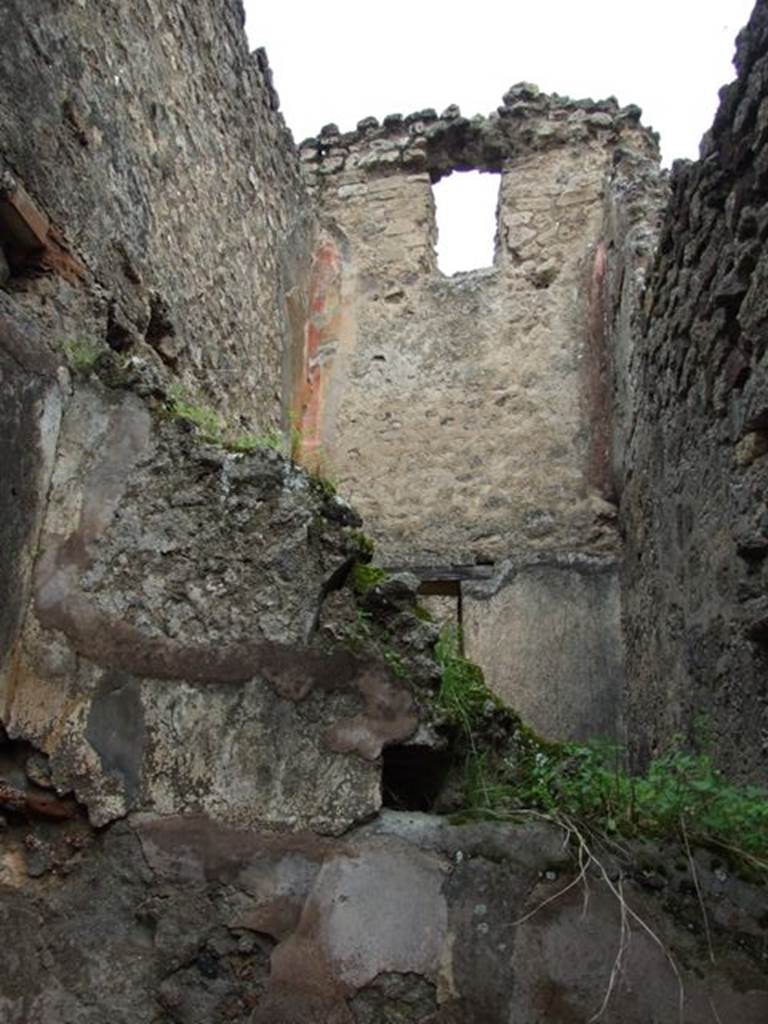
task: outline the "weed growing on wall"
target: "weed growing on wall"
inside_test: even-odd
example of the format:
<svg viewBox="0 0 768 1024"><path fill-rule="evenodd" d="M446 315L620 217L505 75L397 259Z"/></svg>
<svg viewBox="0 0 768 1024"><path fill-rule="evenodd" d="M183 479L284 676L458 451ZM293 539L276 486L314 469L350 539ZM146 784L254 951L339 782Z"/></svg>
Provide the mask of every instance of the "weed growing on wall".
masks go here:
<svg viewBox="0 0 768 1024"><path fill-rule="evenodd" d="M707 755L673 751L654 760L643 775L631 775L624 770L622 751L609 744L571 744L538 746L534 743L516 749L513 757L490 760L479 754L470 760L466 790L467 806L479 811L488 810L495 814L530 809L552 816L581 821L607 835L669 837L722 849L768 871L768 792L756 786L736 786L724 778Z"/></svg>
<svg viewBox="0 0 768 1024"><path fill-rule="evenodd" d="M192 424L197 430L202 440L219 445L234 453L246 454L265 449L273 450L285 455L287 444L282 431L275 427L270 427L262 433L232 435L222 417L212 408L194 399L181 386L177 385L171 389L166 408L169 415Z"/></svg>
<svg viewBox="0 0 768 1024"><path fill-rule="evenodd" d="M353 586L356 593L360 595L364 595L373 587L387 579L387 572L379 567L357 561L353 568L352 575Z"/></svg>
<svg viewBox="0 0 768 1024"><path fill-rule="evenodd" d="M347 648L360 655L374 653L384 661L395 676L402 679L407 677L406 665L402 655L391 643L392 639L390 632L380 630L375 627L370 613L358 607L354 620L346 625L344 629L344 641Z"/></svg>
<svg viewBox="0 0 768 1024"><path fill-rule="evenodd" d="M481 668L461 654L461 636L457 630L447 628L442 630L435 648L435 656L441 669L441 683L435 701L436 705L449 721L462 728L468 740L472 741L476 724L488 706L497 706L501 703L486 687Z"/></svg>
<svg viewBox="0 0 768 1024"><path fill-rule="evenodd" d="M633 776L623 771L621 752L608 745L583 745L567 744L553 752L536 752L515 779L509 778L508 791L501 796L501 804L535 807L550 813L560 813L594 822L605 832L626 835L667 835L732 849L761 859L768 858L768 792L757 787L733 785L722 777L709 756L674 751L655 759L643 775Z"/></svg>
<svg viewBox="0 0 768 1024"><path fill-rule="evenodd" d="M623 750L605 742L555 744L542 739L518 721L504 745L486 742L488 717L504 708L485 686L481 669L461 655L459 634L444 629L434 651L441 668L441 684L434 703L458 730L458 748L465 760L464 799L468 811L495 817L529 811L557 820L583 823L585 827L608 836L676 838L686 846L692 842L719 848L768 871L768 792L760 787L733 785L721 775L710 756L674 750L653 760L644 774L632 775L625 770ZM510 723L515 717L507 710Z"/></svg>
<svg viewBox="0 0 768 1024"><path fill-rule="evenodd" d="M234 452L246 454L257 450L270 449L284 454L286 446L285 438L279 429L271 427L261 434L249 434L239 435L225 442L227 449Z"/></svg>
<svg viewBox="0 0 768 1024"><path fill-rule="evenodd" d="M94 369L96 363L105 350L104 346L87 339L70 339L64 343L63 348L64 353L71 368L77 372L85 374Z"/></svg>
<svg viewBox="0 0 768 1024"><path fill-rule="evenodd" d="M215 443L221 443L225 425L222 419L211 407L196 403L179 387L173 387L168 402L168 410L172 416L186 421L192 424L197 428L203 439Z"/></svg>
<svg viewBox="0 0 768 1024"><path fill-rule="evenodd" d="M308 470L309 475L322 494L327 498L335 497L338 494L336 485L332 479L322 473L319 468Z"/></svg>

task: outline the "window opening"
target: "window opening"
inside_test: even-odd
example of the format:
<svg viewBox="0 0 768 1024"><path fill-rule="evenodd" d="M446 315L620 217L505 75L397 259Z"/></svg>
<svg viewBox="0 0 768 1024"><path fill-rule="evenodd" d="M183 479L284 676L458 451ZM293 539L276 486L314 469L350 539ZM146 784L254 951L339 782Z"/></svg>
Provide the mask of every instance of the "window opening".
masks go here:
<svg viewBox="0 0 768 1024"><path fill-rule="evenodd" d="M497 225L496 215L501 174L487 172L469 171L452 173L433 184L433 194L436 208L437 242L436 248L438 268L447 275L493 266Z"/></svg>

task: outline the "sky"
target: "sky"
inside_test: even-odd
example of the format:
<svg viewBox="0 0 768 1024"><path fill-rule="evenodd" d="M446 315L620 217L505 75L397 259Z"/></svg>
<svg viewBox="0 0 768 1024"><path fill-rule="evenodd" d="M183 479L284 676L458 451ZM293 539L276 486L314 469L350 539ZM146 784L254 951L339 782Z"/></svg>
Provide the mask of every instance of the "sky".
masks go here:
<svg viewBox="0 0 768 1024"><path fill-rule="evenodd" d="M534 82L543 90L578 98L616 96L621 104L635 103L644 109L643 122L661 133L664 164L680 157L696 158L701 137L714 118L719 87L733 79L734 38L750 15L755 0L528 0L445 0L441 3L407 0L371 3L366 0L285 0L269 3L245 0L247 31L252 48L266 46L285 118L298 143L331 121L348 131L362 118L434 107L439 112L454 102L466 117L495 110L508 86L520 81ZM477 175L453 175L438 187L442 192L466 190ZM438 223L443 237L456 221L438 194ZM485 192L495 197L493 178L485 177ZM459 199L457 209L468 209L465 199Z"/></svg>

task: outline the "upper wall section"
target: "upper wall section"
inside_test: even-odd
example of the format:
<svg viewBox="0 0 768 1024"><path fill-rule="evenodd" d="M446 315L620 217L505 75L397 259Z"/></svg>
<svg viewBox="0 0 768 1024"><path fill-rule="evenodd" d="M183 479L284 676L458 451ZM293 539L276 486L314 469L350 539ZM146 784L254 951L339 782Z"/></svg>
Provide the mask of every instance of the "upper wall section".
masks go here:
<svg viewBox="0 0 768 1024"><path fill-rule="evenodd" d="M331 125L300 147L307 181L328 221L337 226L314 261L316 287L303 377L296 402L307 457L318 457L370 522L384 563L433 566L496 562L508 554L533 549L610 553L618 547L608 455L610 388L604 333L602 300L607 254L604 242L605 194L617 163L627 156L657 166L656 138L638 123L638 108L546 96L525 84L511 88L498 111L487 118L464 119L454 106L438 117L434 111L361 122L357 131L342 135ZM448 173L473 169L500 174L494 266L446 278L435 265L436 230L432 183Z"/></svg>
<svg viewBox="0 0 768 1024"><path fill-rule="evenodd" d="M31 4L26 0L4 0L0 71L0 170L3 174L0 213L3 247L13 275L7 285L30 314L42 320L53 345L102 341L155 365L158 375L176 377L188 392L201 391L231 419L262 423L278 418L290 327L284 309L287 292L300 287L303 252L309 249L307 211L293 143L280 115L264 53L248 54L240 0L76 0L54 4ZM77 270L63 286L37 275L51 269L49 240L75 257ZM30 226L51 222L46 243L18 252ZM26 224L13 223L20 197L28 215ZM80 281L79 306L71 285Z"/></svg>
<svg viewBox="0 0 768 1024"><path fill-rule="evenodd" d="M501 171L511 158L529 153L597 139L605 141L607 132L616 142L624 131L638 128L641 110L632 104L621 109L613 98L597 102L544 94L534 84L519 83L508 90L500 107L489 116L462 117L459 107L451 105L439 117L433 108L406 115L390 114L380 123L373 116L360 121L355 131L342 134L334 124L325 125L318 137L305 140L300 147L301 158L308 175L308 182L322 192L344 184L345 179L359 178L360 170L371 176L407 171L414 172L428 171L433 181L455 170ZM653 134L640 128L647 147L655 147Z"/></svg>
<svg viewBox="0 0 768 1024"><path fill-rule="evenodd" d="M718 764L737 777L768 780L768 515L768 301L768 4L760 0L737 45L737 80L721 92L721 105L698 162L676 164L657 259L645 297L645 314L635 332L636 357L633 363L634 422L626 459L626 485L621 505L627 542L625 581L629 733L637 755L644 756L683 737L717 753Z"/></svg>

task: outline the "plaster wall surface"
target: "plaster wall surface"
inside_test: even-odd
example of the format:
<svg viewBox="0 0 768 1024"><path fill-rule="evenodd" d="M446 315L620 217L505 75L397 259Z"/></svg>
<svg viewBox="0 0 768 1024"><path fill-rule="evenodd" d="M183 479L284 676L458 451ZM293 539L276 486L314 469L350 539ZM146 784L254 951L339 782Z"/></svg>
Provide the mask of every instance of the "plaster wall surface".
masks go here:
<svg viewBox="0 0 768 1024"><path fill-rule="evenodd" d="M408 737L418 724L411 692L379 662L378 667L317 641L318 616L327 591L342 584L356 556L356 516L271 450L237 455L198 444L180 424L154 421L140 397L94 385L80 386L64 412L45 513L28 523L37 554L31 588L24 546L10 579L14 608L33 590L27 615L3 624L8 642L0 668L0 713L5 733L44 752L52 781L61 793L75 793L94 825L103 825L139 808L166 814L198 808L215 819L262 827L336 832L379 808L381 800L379 757L383 744ZM32 442L30 459L45 450L30 412L21 425ZM9 495L7 532L19 533L25 520ZM384 731L378 740L366 723L369 710Z"/></svg>
<svg viewBox="0 0 768 1024"><path fill-rule="evenodd" d="M0 838L0 884L7 912L0 920L1 956L10 968L0 973L0 1010L8 1024L102 1024L106 1018L119 1024L204 1024L221 1019L238 1024L378 1024L394 1020L410 1024L574 1024L596 1013L604 1000L622 922L621 905L603 878L590 877L586 903L558 829L544 824L478 823L458 826L428 815L384 812L378 819L334 839L311 834L268 834L225 826L198 815L135 816L106 830L99 841L81 834L74 822L32 835L38 846L26 849L15 833ZM764 965L760 963L760 921L768 902L762 889L710 870L708 858L697 853L700 889L709 909L715 966L695 935L698 909L689 878L659 876L663 858L651 849L637 851L645 867L623 881L622 899L654 932L634 928L603 1018L610 1024L645 1024L652 1019L704 1024L713 1019L763 1024L768 1007ZM56 867L28 879L23 872L34 851ZM678 922L664 911L669 902L677 905ZM648 876L661 885L660 893L646 883Z"/></svg>
<svg viewBox="0 0 768 1024"><path fill-rule="evenodd" d="M621 740L621 702L623 682L623 654L620 631L620 592L617 562L579 555L567 557L542 556L503 563L495 579L487 583L462 583L462 623L466 656L482 665L488 686L541 735L554 740L586 741L596 738Z"/></svg>
<svg viewBox="0 0 768 1024"><path fill-rule="evenodd" d="M424 580L449 581L463 592L456 608L468 650L497 692L547 736L576 739L597 733L619 737L623 676L616 568L621 542L616 526L617 453L622 450L627 418L614 410L632 345L626 332L609 334L608 294L618 286L637 298L639 264L653 237L650 222L660 199L656 139L638 123L638 108L545 96L525 83L510 89L498 111L487 118L463 119L457 108L361 122L356 132L340 135L332 124L300 147L306 182L333 232L315 257L316 307L295 407L306 461L319 465L363 511L383 565L416 568ZM499 176L494 265L447 278L436 268L433 180L470 169ZM613 557L608 598L603 576L582 574L579 556ZM539 565L508 582L504 559ZM535 559L550 553L557 559L551 575ZM480 571L491 579L481 587L466 582Z"/></svg>

